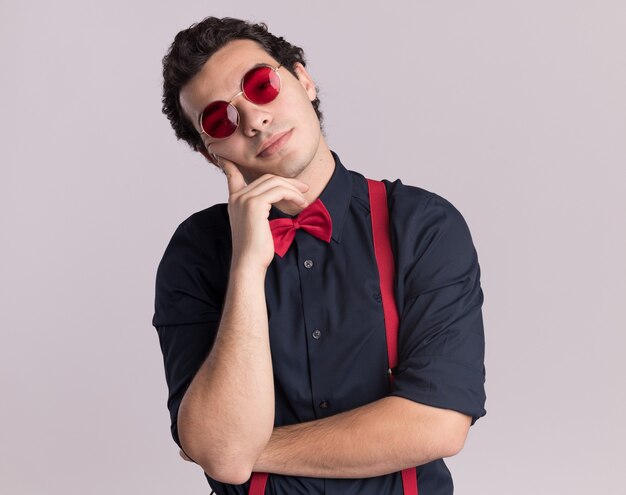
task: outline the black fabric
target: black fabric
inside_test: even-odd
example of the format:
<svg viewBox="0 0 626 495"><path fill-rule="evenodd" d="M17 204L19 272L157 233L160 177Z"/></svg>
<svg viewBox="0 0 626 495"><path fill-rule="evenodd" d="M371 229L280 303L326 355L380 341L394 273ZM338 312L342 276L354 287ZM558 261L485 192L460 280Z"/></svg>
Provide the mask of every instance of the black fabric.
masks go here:
<svg viewBox="0 0 626 495"><path fill-rule="evenodd" d="M400 316L398 366L393 390L389 390L386 341L378 272L373 248L369 202L366 179L357 172L346 170L335 153L335 171L320 197L332 217L333 227L331 243L326 243L300 230L283 259L276 255L267 272L265 286L275 387L275 426L293 424L330 416L377 400L391 394L428 405L460 411L473 417L472 424L485 413L484 335L481 308L483 300L477 254L464 218L450 202L434 193L401 182L384 180L389 204L392 246L396 265L395 297ZM227 204L218 204L190 216L177 228L158 268L153 324L158 332L165 365L173 439L179 444L176 422L178 408L188 384L210 350L217 331L227 283L232 249ZM300 493L374 495L403 493L400 472L384 476L361 479L321 479L270 475L266 493L283 495ZM452 478L442 459L417 467L419 495L447 495L452 493ZM207 478L217 494L247 494L249 483L233 487ZM287 216L273 206L269 219ZM305 259L314 263L307 269Z"/></svg>

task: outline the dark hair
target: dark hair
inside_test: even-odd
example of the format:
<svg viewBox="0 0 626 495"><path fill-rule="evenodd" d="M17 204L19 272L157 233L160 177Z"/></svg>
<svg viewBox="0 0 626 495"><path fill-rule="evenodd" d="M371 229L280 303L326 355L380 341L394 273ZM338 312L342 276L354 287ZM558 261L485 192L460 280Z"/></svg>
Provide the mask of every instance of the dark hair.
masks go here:
<svg viewBox="0 0 626 495"><path fill-rule="evenodd" d="M204 146L199 134L182 110L179 99L180 89L198 73L213 54L229 42L238 39L248 39L258 42L266 52L295 76L294 64L298 62L306 66L303 49L289 43L281 37L277 37L270 33L264 23L253 24L239 19L225 17L225 18L208 17L178 33L163 59L163 83L162 112L166 115L174 130L177 138L185 141L196 151ZM312 103L319 120L322 121L322 114L319 108L320 101L317 97Z"/></svg>

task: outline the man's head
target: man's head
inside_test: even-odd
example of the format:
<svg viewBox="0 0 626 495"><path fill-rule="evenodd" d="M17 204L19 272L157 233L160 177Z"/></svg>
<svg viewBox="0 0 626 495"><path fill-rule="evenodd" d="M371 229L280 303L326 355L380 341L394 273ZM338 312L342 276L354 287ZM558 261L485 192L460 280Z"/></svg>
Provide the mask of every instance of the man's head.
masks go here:
<svg viewBox="0 0 626 495"><path fill-rule="evenodd" d="M207 150L236 162L242 166L258 164L270 165L284 154L299 149L300 155L311 155L315 140L321 140L319 101L314 83L306 72L303 50L268 32L265 24L252 24L238 19L209 17L178 34L163 60L163 110L175 131L177 137L186 141L193 149L201 152L208 158ZM281 84L280 92L274 101L258 106L241 95L232 98L241 91L241 78L259 62L278 68ZM217 100L231 101L240 114L240 125L232 135L224 139L216 139L200 132L199 116L207 105ZM273 157L259 156L260 147L292 129L287 146ZM296 168L298 160L291 160Z"/></svg>

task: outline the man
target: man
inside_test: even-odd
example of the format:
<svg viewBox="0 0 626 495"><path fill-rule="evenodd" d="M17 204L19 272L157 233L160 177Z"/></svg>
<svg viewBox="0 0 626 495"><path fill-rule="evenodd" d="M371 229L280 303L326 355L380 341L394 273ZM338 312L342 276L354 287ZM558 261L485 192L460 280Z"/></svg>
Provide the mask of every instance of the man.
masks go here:
<svg viewBox="0 0 626 495"><path fill-rule="evenodd" d="M317 88L305 65L302 50L267 32L266 26L210 17L178 34L164 59L164 111L178 136L225 172L229 195L228 204L218 204L192 215L177 228L158 268L154 319L164 356L173 436L184 457L199 464L216 493L248 493L251 473L270 473L266 494L404 494L400 471L415 467L420 495L452 494L452 479L442 459L460 452L471 424L484 414L484 346L481 308L483 300L477 256L463 217L448 201L426 190L386 180L391 236L396 272L395 294L399 317L398 364L392 389L389 385L386 336L378 268L374 252L366 178L346 168L327 145L321 130ZM327 233L314 235L299 222L313 211L326 221ZM288 221L293 239L281 245L273 236L273 221Z"/></svg>

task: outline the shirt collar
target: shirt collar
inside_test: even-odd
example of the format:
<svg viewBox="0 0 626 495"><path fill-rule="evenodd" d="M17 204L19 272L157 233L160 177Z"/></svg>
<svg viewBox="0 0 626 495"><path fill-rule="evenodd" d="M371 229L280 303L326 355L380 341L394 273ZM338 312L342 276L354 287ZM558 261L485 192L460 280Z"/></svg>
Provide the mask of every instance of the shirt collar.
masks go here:
<svg viewBox="0 0 626 495"><path fill-rule="evenodd" d="M332 219L332 237L336 242L340 242L343 227L352 194L352 178L350 173L342 164L337 154L332 151L331 152L335 161L335 166L329 181L321 193L319 198L327 209ZM293 216L286 214L272 205L268 219L281 218L293 218Z"/></svg>

